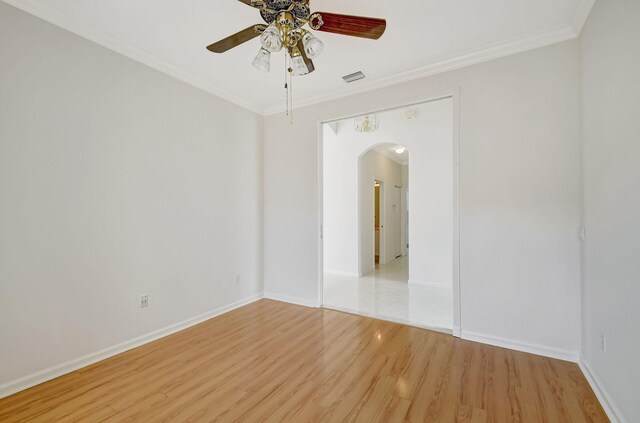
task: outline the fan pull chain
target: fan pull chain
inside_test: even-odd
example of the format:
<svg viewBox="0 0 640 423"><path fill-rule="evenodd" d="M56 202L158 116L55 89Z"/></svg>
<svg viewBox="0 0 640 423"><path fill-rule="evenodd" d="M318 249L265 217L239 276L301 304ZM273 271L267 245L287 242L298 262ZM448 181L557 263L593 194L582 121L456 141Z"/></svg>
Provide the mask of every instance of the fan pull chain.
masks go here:
<svg viewBox="0 0 640 423"><path fill-rule="evenodd" d="M293 81L292 70L293 69L289 68L289 100L288 98L289 112L288 112L290 119L290 123L292 126L293 122Z"/></svg>
<svg viewBox="0 0 640 423"><path fill-rule="evenodd" d="M289 70L288 61L288 56L285 52L284 57L284 62L285 78L284 85L286 97L286 114L288 117L289 113L289 95L288 74L288 68Z"/></svg>
<svg viewBox="0 0 640 423"><path fill-rule="evenodd" d="M290 124L293 124L293 83L291 63L291 59L289 54L285 53L285 78L286 102L286 114L290 119Z"/></svg>

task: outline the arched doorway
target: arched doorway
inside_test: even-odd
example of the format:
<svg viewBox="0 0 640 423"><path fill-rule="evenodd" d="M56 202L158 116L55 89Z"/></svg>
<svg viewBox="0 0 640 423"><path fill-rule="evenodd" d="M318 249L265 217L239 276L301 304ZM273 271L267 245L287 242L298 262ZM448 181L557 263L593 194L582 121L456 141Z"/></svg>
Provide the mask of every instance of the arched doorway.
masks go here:
<svg viewBox="0 0 640 423"><path fill-rule="evenodd" d="M400 144L382 143L366 149L358 158L358 177L359 275L366 275L398 259L407 255L406 229L408 213L406 199L408 185L409 163L409 150Z"/></svg>

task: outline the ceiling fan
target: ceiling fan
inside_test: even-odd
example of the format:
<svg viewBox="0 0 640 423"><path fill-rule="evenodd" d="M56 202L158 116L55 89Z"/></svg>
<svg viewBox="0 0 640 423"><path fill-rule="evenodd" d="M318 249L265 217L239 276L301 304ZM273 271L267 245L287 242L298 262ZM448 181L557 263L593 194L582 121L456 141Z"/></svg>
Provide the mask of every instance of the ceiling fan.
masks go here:
<svg viewBox="0 0 640 423"><path fill-rule="evenodd" d="M303 27L308 24L312 30L371 39L379 39L386 30L386 20L380 19L321 12L310 13L309 0L238 0L243 3L259 10L262 18L268 25L262 24L253 25L235 34L208 46L208 50L215 53L223 53L259 36L262 44L258 54L253 62L253 66L262 71L270 72L270 59L271 53L279 52L284 48L289 57L290 63L287 70L290 75L299 76L306 75L314 71L315 67L312 60L318 57L323 52L324 44L316 36Z"/></svg>

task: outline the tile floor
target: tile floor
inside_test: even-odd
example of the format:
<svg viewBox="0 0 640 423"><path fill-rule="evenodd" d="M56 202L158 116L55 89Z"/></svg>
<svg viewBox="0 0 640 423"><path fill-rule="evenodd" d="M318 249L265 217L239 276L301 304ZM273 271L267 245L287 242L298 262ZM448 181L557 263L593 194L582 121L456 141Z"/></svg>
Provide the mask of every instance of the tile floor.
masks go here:
<svg viewBox="0 0 640 423"><path fill-rule="evenodd" d="M408 285L408 257L402 257L385 265L381 265L374 273L358 278L328 274L324 274L324 307L353 313L447 332L451 332L453 325L453 294L452 289L445 289Z"/></svg>

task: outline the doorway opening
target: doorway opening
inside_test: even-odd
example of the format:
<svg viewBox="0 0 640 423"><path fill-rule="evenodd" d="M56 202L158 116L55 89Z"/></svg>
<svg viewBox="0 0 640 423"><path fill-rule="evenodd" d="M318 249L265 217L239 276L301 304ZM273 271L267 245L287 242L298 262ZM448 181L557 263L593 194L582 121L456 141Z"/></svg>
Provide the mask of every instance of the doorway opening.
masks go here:
<svg viewBox="0 0 640 423"><path fill-rule="evenodd" d="M453 130L453 99L447 98L378 113L379 128L373 133L358 132L353 117L323 124L322 135L322 221L323 226L321 271L322 302L324 307L447 332L454 333L454 290L456 271L457 164ZM408 198L410 188L412 193L411 205Z"/></svg>

